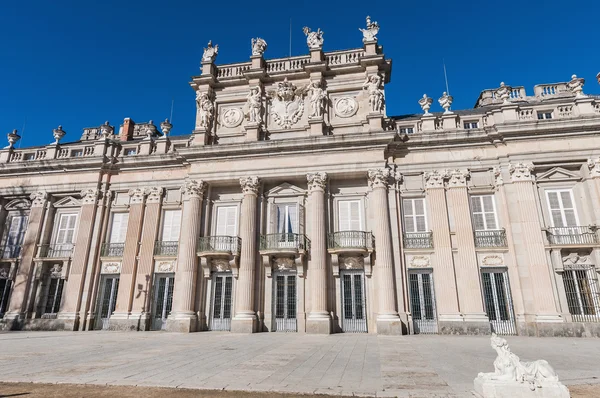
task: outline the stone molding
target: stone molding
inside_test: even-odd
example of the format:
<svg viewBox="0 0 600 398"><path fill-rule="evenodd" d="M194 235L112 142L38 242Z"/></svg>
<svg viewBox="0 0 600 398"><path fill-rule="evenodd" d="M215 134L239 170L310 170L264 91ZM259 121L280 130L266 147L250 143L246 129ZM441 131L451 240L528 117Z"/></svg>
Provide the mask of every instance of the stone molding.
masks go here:
<svg viewBox="0 0 600 398"><path fill-rule="evenodd" d="M129 190L128 194L130 197L130 203L131 205L136 204L142 204L144 200L145 194L145 190L142 188L134 188Z"/></svg>
<svg viewBox="0 0 600 398"><path fill-rule="evenodd" d="M259 185L260 187L260 181L258 177L256 176L250 176L248 177L244 177L240 178L240 183L242 190L243 194L246 195L250 194L253 195L258 195Z"/></svg>
<svg viewBox="0 0 600 398"><path fill-rule="evenodd" d="M494 177L495 185L497 186L501 186L504 184L501 167L497 166L493 168L492 172L494 173Z"/></svg>
<svg viewBox="0 0 600 398"><path fill-rule="evenodd" d="M165 190L161 187L148 187L150 188L146 188L145 192L147 196L147 202L148 204L153 203L160 203L162 197Z"/></svg>
<svg viewBox="0 0 600 398"><path fill-rule="evenodd" d="M47 192L43 191L38 191L31 194L30 198L32 202L31 201L31 206L32 208L39 207L43 207L45 204L48 198L48 196Z"/></svg>
<svg viewBox="0 0 600 398"><path fill-rule="evenodd" d="M96 204L97 200L99 197L99 191L96 189L83 189L80 194L82 198L82 205L95 204Z"/></svg>
<svg viewBox="0 0 600 398"><path fill-rule="evenodd" d="M311 192L315 190L319 190L324 191L327 184L327 180L328 176L326 172L318 172L314 173L307 173L307 177L309 192Z"/></svg>
<svg viewBox="0 0 600 398"><path fill-rule="evenodd" d="M448 184L448 188L462 187L466 187L467 183L467 178L470 177L470 171L467 169L459 170L461 169L455 169L450 171L446 174L449 179Z"/></svg>
<svg viewBox="0 0 600 398"><path fill-rule="evenodd" d="M379 188L383 188L387 189L389 182L390 177L392 173L391 173L390 169L386 167L387 168L371 169L368 170L368 178L370 187L374 189Z"/></svg>
<svg viewBox="0 0 600 398"><path fill-rule="evenodd" d="M202 180L187 180L181 188L182 195L184 200L188 200L193 197L198 198L202 198L206 187L206 183Z"/></svg>
<svg viewBox="0 0 600 398"><path fill-rule="evenodd" d="M444 181L447 176L447 170L435 170L424 173L425 183L425 189L444 188Z"/></svg>
<svg viewBox="0 0 600 398"><path fill-rule="evenodd" d="M528 181L532 182L535 181L535 177L531 174L534 169L534 166L532 162L519 162L517 163L509 163L508 168L509 172L511 176L511 181L514 182Z"/></svg>
<svg viewBox="0 0 600 398"><path fill-rule="evenodd" d="M600 157L596 157L598 158L592 158L588 159L587 164L590 172L590 176L593 178L600 178Z"/></svg>
<svg viewBox="0 0 600 398"><path fill-rule="evenodd" d="M563 265L568 268L570 267L574 268L581 267L590 267L594 265L589 255L581 255L575 252L570 252L567 256L563 256L562 259Z"/></svg>
<svg viewBox="0 0 600 398"><path fill-rule="evenodd" d="M411 257L408 263L409 268L430 268L431 266L431 261L430 256L422 255L416 255Z"/></svg>

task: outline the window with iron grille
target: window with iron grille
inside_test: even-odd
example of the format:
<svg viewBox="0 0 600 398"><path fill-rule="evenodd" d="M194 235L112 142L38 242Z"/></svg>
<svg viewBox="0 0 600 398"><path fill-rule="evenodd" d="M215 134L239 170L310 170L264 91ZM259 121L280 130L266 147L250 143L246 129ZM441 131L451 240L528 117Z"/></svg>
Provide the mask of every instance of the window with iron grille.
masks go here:
<svg viewBox="0 0 600 398"><path fill-rule="evenodd" d="M583 267L574 269L565 269L563 273L563 280L567 301L569 311L572 316L574 321L583 322L600 322L600 291L598 285L597 273L593 267Z"/></svg>
<svg viewBox="0 0 600 398"><path fill-rule="evenodd" d="M431 271L411 271L409 274L409 285L411 310L415 333L437 333L437 321L432 273Z"/></svg>
<svg viewBox="0 0 600 398"><path fill-rule="evenodd" d="M60 307L64 282L64 279L56 278L50 278L48 293L46 301L45 312L47 314L51 314L58 313Z"/></svg>
<svg viewBox="0 0 600 398"><path fill-rule="evenodd" d="M0 278L0 319L4 314L8 308L8 301L10 293L11 285L12 280L2 278L1 280Z"/></svg>

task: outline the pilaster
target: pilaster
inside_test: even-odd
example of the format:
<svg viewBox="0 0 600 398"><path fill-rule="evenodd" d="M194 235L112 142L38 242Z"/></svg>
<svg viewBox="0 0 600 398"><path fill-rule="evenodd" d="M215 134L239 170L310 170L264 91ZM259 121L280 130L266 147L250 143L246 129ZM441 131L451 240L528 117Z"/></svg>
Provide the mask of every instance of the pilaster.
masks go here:
<svg viewBox="0 0 600 398"><path fill-rule="evenodd" d="M592 207L594 210L595 225L600 225L600 157L593 157L588 159L587 164L589 171L589 177L590 177L587 181L589 185L590 192L592 193L593 203Z"/></svg>

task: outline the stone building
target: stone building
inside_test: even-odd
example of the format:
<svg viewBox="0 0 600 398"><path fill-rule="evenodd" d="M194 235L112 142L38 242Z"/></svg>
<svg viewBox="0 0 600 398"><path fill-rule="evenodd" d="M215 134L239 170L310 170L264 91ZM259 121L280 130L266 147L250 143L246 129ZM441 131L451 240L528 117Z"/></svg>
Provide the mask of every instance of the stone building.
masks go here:
<svg viewBox="0 0 600 398"><path fill-rule="evenodd" d="M418 101L425 113L395 117L386 115L384 86L390 81L391 65L377 41L378 24L368 18L361 48L323 53L323 32L305 28L309 55L265 61L266 41L254 38L249 62L216 66L218 47L210 42L202 57L201 74L191 79L197 102L196 126L191 135L170 137L171 123L138 123L126 118L121 126L104 125L85 129L78 142L60 143L66 132L60 127L53 131L55 142L47 146L16 149L17 131L8 135L10 145L0 151L0 322L3 329L134 330L266 332L275 331L317 333L362 332L386 334L427 333L497 333L533 335L600 335L600 304L597 269L600 258L600 98L583 94L583 79L535 86L532 96L523 87L506 85L482 91L473 109L451 111L452 97L444 93L438 101L443 112L430 113L433 100L425 95Z"/></svg>

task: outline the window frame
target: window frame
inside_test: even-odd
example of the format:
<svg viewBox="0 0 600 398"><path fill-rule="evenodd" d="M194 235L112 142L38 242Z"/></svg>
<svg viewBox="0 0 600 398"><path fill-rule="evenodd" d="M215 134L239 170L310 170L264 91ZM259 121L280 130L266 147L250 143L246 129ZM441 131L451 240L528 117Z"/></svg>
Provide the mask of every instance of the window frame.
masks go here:
<svg viewBox="0 0 600 398"><path fill-rule="evenodd" d="M161 213L160 236L160 241L165 242L179 241L181 237L181 232L183 221L183 216L182 209L178 208L163 208ZM165 226L166 216L167 212L179 212L179 229L177 233L177 239L165 239ZM174 233L171 229L171 235ZM172 228L172 223L171 226Z"/></svg>
<svg viewBox="0 0 600 398"><path fill-rule="evenodd" d="M470 195L469 206L470 204L473 229L473 231L489 231L500 230L497 208L495 201L495 194L477 194L475 195ZM484 206L483 197L487 196L491 197L494 217L494 221L496 228L488 228L487 221L485 214L486 214ZM473 198L479 198L482 212L476 212L483 215L483 219L485 227L484 229L477 229L475 221L475 211L473 207Z"/></svg>
<svg viewBox="0 0 600 398"><path fill-rule="evenodd" d="M51 240L51 244L57 245L74 245L76 241L77 237L78 230L79 216L79 211L75 211L71 210L67 211L60 211L60 210L56 212L54 225L53 228ZM72 242L58 242L58 238L60 231L60 223L63 216L75 216L75 224L73 228L73 233Z"/></svg>
<svg viewBox="0 0 600 398"><path fill-rule="evenodd" d="M401 215L402 219L402 225L403 233L408 234L424 233L429 232L428 217L427 204L426 197L402 197L402 211ZM413 231L407 231L406 228L407 223L405 221L406 214L405 213L405 201L411 201L412 205L413 213L415 209L414 202L416 200L423 200L423 215L425 223L425 227L424 231L418 231L417 224L417 219L416 217L421 215L412 214L411 216L413 219L415 230Z"/></svg>
<svg viewBox="0 0 600 398"><path fill-rule="evenodd" d="M342 232L342 229L340 228L341 214L341 204L346 203L350 204L352 202L357 202L358 206L358 213L359 227L356 231L365 231L365 224L363 206L363 201L359 198L341 198L337 200L336 211L336 222L335 227L336 225L335 232ZM350 214L351 212L351 208L349 204L348 207ZM347 231L353 231L355 230L351 229ZM351 214L348 215L351 216Z"/></svg>
<svg viewBox="0 0 600 398"><path fill-rule="evenodd" d="M551 227L560 228L570 228L575 227L580 225L580 220L575 199L572 188L554 188L552 189L545 189L545 193L546 201L549 217ZM573 205L573 209L576 225L566 226L567 225L562 198L559 192L569 192L570 197ZM552 213L553 209L551 208L549 194L557 192L560 204L561 216L562 220L565 225L564 227L559 227L554 224L554 219Z"/></svg>
<svg viewBox="0 0 600 398"><path fill-rule="evenodd" d="M211 232L211 236L217 236L218 224L218 214L220 208L235 208L236 213L236 217L235 234L231 236L235 237L239 236L240 218L240 206L239 202L219 202L213 206L212 218L211 229L210 227Z"/></svg>

